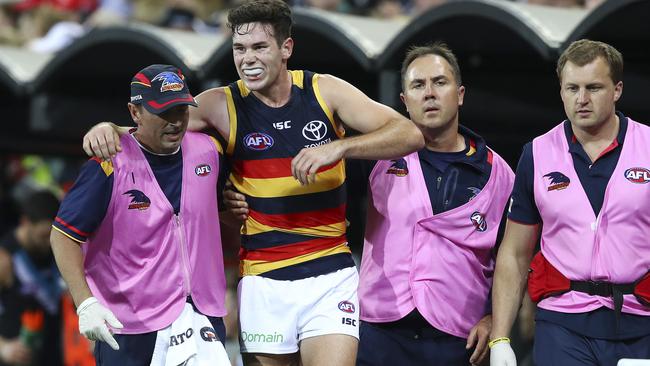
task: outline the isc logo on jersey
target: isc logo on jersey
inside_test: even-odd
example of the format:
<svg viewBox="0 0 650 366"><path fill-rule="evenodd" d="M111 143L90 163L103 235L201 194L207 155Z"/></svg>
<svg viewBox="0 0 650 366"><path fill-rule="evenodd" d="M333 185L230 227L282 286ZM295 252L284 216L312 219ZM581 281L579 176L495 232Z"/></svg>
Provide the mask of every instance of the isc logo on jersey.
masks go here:
<svg viewBox="0 0 650 366"><path fill-rule="evenodd" d="M264 133L257 132L253 132L245 136L243 140L244 145L249 149L259 151L266 150L273 146L274 142L272 137Z"/></svg>
<svg viewBox="0 0 650 366"><path fill-rule="evenodd" d="M633 183L641 184L645 184L650 182L650 170L644 168L638 167L627 169L624 173L626 179Z"/></svg>

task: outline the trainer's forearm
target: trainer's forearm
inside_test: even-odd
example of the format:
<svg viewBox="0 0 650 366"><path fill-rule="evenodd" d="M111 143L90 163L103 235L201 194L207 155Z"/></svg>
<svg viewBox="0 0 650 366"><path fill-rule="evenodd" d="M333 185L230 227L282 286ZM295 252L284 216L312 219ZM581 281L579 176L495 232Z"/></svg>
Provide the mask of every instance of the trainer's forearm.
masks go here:
<svg viewBox="0 0 650 366"><path fill-rule="evenodd" d="M491 335L491 339L502 337L508 337L520 307L526 283L528 263L517 258L501 248L497 260L493 287L492 298L492 313L493 319Z"/></svg>
<svg viewBox="0 0 650 366"><path fill-rule="evenodd" d="M532 225L522 224L508 219L506 226L504 237L499 247L497 258L493 288L492 299L493 322L491 338L507 337L516 318L521 302L526 284L529 265L538 237L540 228L539 224Z"/></svg>
<svg viewBox="0 0 650 366"><path fill-rule="evenodd" d="M55 229L53 229L50 238L52 249L57 265L63 278L67 285L76 306L89 297L93 296L86 280L83 268L83 254L79 244L69 238Z"/></svg>
<svg viewBox="0 0 650 366"><path fill-rule="evenodd" d="M382 160L402 157L420 149L424 146L424 138L419 129L410 121L404 118L396 118L374 131L361 135L343 139L341 143L344 151L342 155L346 158Z"/></svg>

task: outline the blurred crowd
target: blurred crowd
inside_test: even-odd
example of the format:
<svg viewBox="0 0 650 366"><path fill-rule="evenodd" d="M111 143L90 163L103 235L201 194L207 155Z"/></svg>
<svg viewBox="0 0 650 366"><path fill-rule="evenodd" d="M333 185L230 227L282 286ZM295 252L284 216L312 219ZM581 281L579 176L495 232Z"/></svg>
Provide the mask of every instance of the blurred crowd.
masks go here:
<svg viewBox="0 0 650 366"><path fill-rule="evenodd" d="M0 44L22 46L37 52L55 52L65 47L75 39L94 27L118 24L129 22L143 22L163 27L203 33L218 33L224 31L225 15L228 9L241 0L0 0ZM289 0L292 6L315 8L331 11L387 19L401 17L413 17L431 8L453 0ZM593 9L605 0L512 0L519 2L542 5Z"/></svg>
<svg viewBox="0 0 650 366"><path fill-rule="evenodd" d="M78 330L78 319L74 305L56 266L49 239L51 226L58 209L59 202L72 185L85 159L77 158L47 157L34 155L0 155L0 366L95 366L92 354L94 345L83 337ZM234 366L240 365L237 323L237 301L236 296L239 238L224 234L223 240L228 288L226 296L228 315L224 318L227 334L226 349Z"/></svg>

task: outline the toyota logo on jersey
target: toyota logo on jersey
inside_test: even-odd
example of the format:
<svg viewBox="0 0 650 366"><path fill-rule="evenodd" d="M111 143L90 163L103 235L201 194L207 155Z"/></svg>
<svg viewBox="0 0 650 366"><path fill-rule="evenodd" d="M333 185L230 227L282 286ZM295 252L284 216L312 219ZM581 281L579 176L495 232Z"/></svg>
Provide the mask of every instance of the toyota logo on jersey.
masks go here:
<svg viewBox="0 0 650 366"><path fill-rule="evenodd" d="M303 127L302 132L303 136L308 140L313 141L319 141L325 137L327 133L327 125L323 122L319 120L314 120L309 122Z"/></svg>

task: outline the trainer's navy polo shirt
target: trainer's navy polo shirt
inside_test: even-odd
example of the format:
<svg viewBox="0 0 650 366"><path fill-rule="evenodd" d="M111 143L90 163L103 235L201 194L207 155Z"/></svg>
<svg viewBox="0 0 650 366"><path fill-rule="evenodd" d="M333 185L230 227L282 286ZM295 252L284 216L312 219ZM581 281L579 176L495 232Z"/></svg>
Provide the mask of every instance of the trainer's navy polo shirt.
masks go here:
<svg viewBox="0 0 650 366"><path fill-rule="evenodd" d="M417 152L434 214L445 212L463 205L468 202L483 189L490 177L492 165L491 156L482 137L463 126L459 126L459 132L465 139L465 149L459 152L434 152L425 148ZM349 178L347 184L350 197L359 194L363 195L367 192L369 176L377 161L347 159L347 172Z"/></svg>
<svg viewBox="0 0 650 366"><path fill-rule="evenodd" d="M112 167L97 158L92 158L82 166L79 176L61 204L57 216L53 225L78 242L84 242L97 228L103 220L108 209L112 193L114 177ZM157 155L142 149L158 183L174 210L175 215L180 211L182 180L182 150L170 155ZM225 183L226 173L225 164L221 163L217 190L220 207L223 187Z"/></svg>
<svg viewBox="0 0 650 366"><path fill-rule="evenodd" d="M600 155L593 164L581 145L575 138L569 121L564 121L564 129L575 169L577 174L596 216L597 216L601 209L607 184L617 164L623 144L628 123L627 118L618 112L620 122L619 131L616 138ZM534 170L532 143L528 142L524 147L518 164L512 196L512 203L508 215L509 219L526 224L534 224L541 223L540 215L535 203L533 190Z"/></svg>
<svg viewBox="0 0 650 366"><path fill-rule="evenodd" d="M569 121L564 121L564 129L576 173L593 209L596 217L601 210L607 185L617 165L623 145L628 124L628 119L622 113L616 112L620 122L618 135L593 163L580 143L576 140ZM602 307L593 311L585 313L563 313L537 308L536 320L551 322L562 326L582 335L595 338L610 339L624 339L637 337L650 334L650 317L622 313L617 333L614 310ZM532 143L528 142L524 147L518 164L508 217L508 219L524 224L536 225L542 221L537 207L535 203L533 185L534 165L532 149Z"/></svg>

